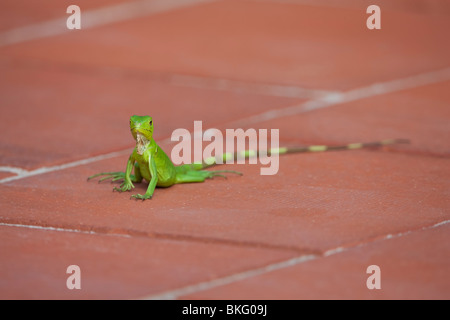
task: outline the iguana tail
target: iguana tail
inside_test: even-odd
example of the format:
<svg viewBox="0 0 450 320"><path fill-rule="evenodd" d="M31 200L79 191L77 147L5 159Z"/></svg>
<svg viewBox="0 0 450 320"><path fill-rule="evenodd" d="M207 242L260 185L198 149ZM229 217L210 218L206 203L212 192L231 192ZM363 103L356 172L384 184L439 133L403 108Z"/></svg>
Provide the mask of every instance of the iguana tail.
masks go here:
<svg viewBox="0 0 450 320"><path fill-rule="evenodd" d="M264 156L269 156L273 154L287 154L294 153L317 152L348 150L352 150L366 148L381 147L386 145L410 143L408 139L388 139L380 141L365 143L353 143L345 145L330 146L322 145L317 145L298 147L287 147L275 148L268 150L263 153ZM261 152L258 150L247 150L235 153L228 152L223 154L221 163L226 163L233 159L235 163L239 159L247 159L253 157L259 157ZM192 165L195 170L200 170L217 164L219 158L215 157L206 158L202 163L196 163Z"/></svg>

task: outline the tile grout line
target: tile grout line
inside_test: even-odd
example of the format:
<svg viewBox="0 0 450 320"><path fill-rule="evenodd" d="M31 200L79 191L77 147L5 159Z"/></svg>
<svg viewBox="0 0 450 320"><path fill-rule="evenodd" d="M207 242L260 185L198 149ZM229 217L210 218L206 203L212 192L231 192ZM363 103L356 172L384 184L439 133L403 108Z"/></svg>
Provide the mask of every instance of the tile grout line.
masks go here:
<svg viewBox="0 0 450 320"><path fill-rule="evenodd" d="M408 231L395 234L390 234L372 241L362 243L347 247L339 247L325 251L323 254L308 254L302 255L279 262L274 263L261 267L233 274L223 277L190 285L156 294L146 296L139 298L142 300L174 300L184 296L230 284L274 271L298 265L310 261L335 255L337 254L346 252L352 249L363 247L370 244L391 239L398 238L411 234L415 231ZM450 223L450 220L446 220L427 227L423 227L417 230L416 231L424 231L445 225Z"/></svg>
<svg viewBox="0 0 450 320"><path fill-rule="evenodd" d="M151 80L178 87L184 87L196 89L224 91L233 93L244 94L252 94L297 99L316 99L324 97L328 95L341 93L341 90L321 89L309 88L294 84L275 83L250 79L241 79L225 78L213 75L193 75L186 73L169 72L150 70L139 70L123 68L103 67L97 67L70 63L57 63L48 61L40 60L38 64L34 62L27 64L28 60L21 59L20 62L21 67L28 67L39 68L40 70L52 67L56 70L68 73L74 73L87 76L100 75L125 79L136 79L146 81Z"/></svg>
<svg viewBox="0 0 450 320"><path fill-rule="evenodd" d="M342 104L363 99L424 86L450 80L450 67L447 68L383 82L376 83L344 92L331 93L317 99L313 99L300 104L295 105L284 108L271 110L239 120L234 121L232 125L248 125L256 123L294 115Z"/></svg>
<svg viewBox="0 0 450 320"><path fill-rule="evenodd" d="M193 243L214 244L218 245L231 246L242 248L247 248L273 250L281 250L299 253L312 252L312 250L292 246L282 245L275 245L257 241L241 241L224 238L193 236L182 234L170 233L148 232L130 229L104 228L101 230L95 227L83 229L78 229L67 227L46 226L34 224L25 224L21 223L5 222L0 221L0 227L10 227L30 229L46 231L64 232L104 236L127 238L134 238L139 237L148 239L159 240L182 241Z"/></svg>
<svg viewBox="0 0 450 320"><path fill-rule="evenodd" d="M450 68L438 70L389 81L377 83L345 92L337 92L326 94L323 98L309 100L304 103L280 109L270 110L253 116L227 123L230 127L246 126L260 122L266 121L334 106L371 97L395 92L419 87L450 80ZM1 168L14 168L19 175L4 178L0 180L0 184L33 176L74 167L106 159L124 155L129 153L129 149L84 159L60 165L49 167L43 167L29 171L20 168L10 167L0 167ZM160 141L160 143L166 143L171 142L171 138L167 138Z"/></svg>
<svg viewBox="0 0 450 320"><path fill-rule="evenodd" d="M7 177L0 180L0 183L4 183L25 178L32 176L43 174L51 172L58 171L87 164L99 161L124 155L129 153L129 149L110 153L92 157L71 162L59 165L48 167L43 167L33 170L28 171L23 169L11 167L0 167L1 168L13 168L18 174L15 176Z"/></svg>
<svg viewBox="0 0 450 320"><path fill-rule="evenodd" d="M25 169L19 167L7 166L0 166L0 172L4 172L13 173L17 175L23 175L28 173L29 171Z"/></svg>
<svg viewBox="0 0 450 320"><path fill-rule="evenodd" d="M450 223L450 219L435 223L430 226L426 226L413 230L404 231L393 234L388 234L383 236L377 237L365 242L329 249L320 254L314 253L303 254L299 256L264 266L240 272L223 277L163 292L138 298L144 300L172 300L187 295L240 281L274 271L298 265L302 263L327 257L346 252L353 249L363 247L375 243L387 240L398 238L409 235L418 231L424 231L436 228ZM94 235L115 236L125 238L132 238L130 234L101 233L94 231L65 228L33 225L28 225L13 223L0 222L0 226L25 228L48 231L65 232L73 233Z"/></svg>
<svg viewBox="0 0 450 320"><path fill-rule="evenodd" d="M141 0L139 1L126 2L89 10L84 11L81 7L81 30L96 27L107 25L153 14L161 13L203 3L213 2L219 0ZM12 45L28 41L65 34L71 31L65 26L68 15L61 18L57 18L1 32L0 33L0 47Z"/></svg>
<svg viewBox="0 0 450 320"><path fill-rule="evenodd" d="M302 87L294 85L264 83L242 80L236 80L206 76L196 76L177 74L173 74L169 76L169 84L174 86L223 91L238 93L265 95L279 97L302 99L317 99L326 97L330 95L340 94L340 91L332 90L314 89Z"/></svg>
<svg viewBox="0 0 450 320"><path fill-rule="evenodd" d="M450 68L410 77L402 79L390 81L344 92L329 92L317 90L303 91L300 87L296 93L289 85L284 87L273 85L271 89L272 95L284 95L298 97L304 94L312 99L302 104L269 111L233 122L251 124L315 110L375 96L422 86L448 80L450 79ZM376 240L347 247L340 247L328 250L321 254L306 254L262 267L234 274L224 277L146 297L142 299L175 299L181 296L198 292L229 284L274 271L286 268L310 261L344 252L376 242L397 238L410 234L416 231L405 231L400 233L390 234ZM122 151L114 152L71 162L65 164L48 167L43 167L33 170L26 170L21 168L5 166L0 167L0 171L15 173L16 176L1 179L0 184L36 175L62 170L128 154L130 150ZM15 28L9 36L7 32L0 33L0 47L21 42L64 33L59 31L55 34L44 29L49 27L54 28L56 22L65 24L66 18L41 23L43 27L41 35L30 31L29 27L36 28L36 25L21 28L22 36ZM157 9L152 8L148 13L139 10L129 11L130 15L120 20L115 16L110 20L105 15L98 15L106 8L91 10L92 17L97 17L97 22L86 23L86 27L94 27L117 22L181 7L192 4L210 2L215 0L189 0L180 5L176 5L171 1L167 8ZM215 89L239 92L245 86L238 81L234 82L220 79L214 83L184 82L198 80L192 77L175 78L173 85L200 87L204 86ZM0 226L23 227L46 230L93 234L98 232L73 229L2 223L0 221ZM423 227L417 231L432 229L450 223L449 219L427 227ZM258 93L267 89L266 85L245 87ZM11 34L23 37L21 41L11 43ZM131 237L127 235L117 234L117 236ZM119 12L119 5L117 5L115 11ZM151 1L139 1L146 4ZM88 15L87 21L93 21Z"/></svg>
<svg viewBox="0 0 450 320"><path fill-rule="evenodd" d="M73 233L90 234L97 234L97 232L93 231L89 231L74 229L65 228L53 227L46 227L35 225L28 225L12 223L8 223L0 222L0 226L13 227L24 228L40 230L48 231L69 232ZM107 234L101 234L104 235L109 235Z"/></svg>

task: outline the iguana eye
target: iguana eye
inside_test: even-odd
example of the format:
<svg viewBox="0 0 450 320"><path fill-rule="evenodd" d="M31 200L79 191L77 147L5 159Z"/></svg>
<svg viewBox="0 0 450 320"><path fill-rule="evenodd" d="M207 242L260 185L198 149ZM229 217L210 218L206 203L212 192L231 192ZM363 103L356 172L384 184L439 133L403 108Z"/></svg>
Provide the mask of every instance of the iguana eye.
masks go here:
<svg viewBox="0 0 450 320"><path fill-rule="evenodd" d="M150 127L152 124L152 119L149 123Z"/></svg>

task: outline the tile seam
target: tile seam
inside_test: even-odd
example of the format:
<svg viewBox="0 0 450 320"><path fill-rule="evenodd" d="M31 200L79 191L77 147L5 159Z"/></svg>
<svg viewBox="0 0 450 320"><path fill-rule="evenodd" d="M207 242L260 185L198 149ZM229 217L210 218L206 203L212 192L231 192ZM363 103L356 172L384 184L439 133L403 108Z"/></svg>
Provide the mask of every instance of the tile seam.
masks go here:
<svg viewBox="0 0 450 320"><path fill-rule="evenodd" d="M375 96L396 92L450 80L450 68L445 68L435 71L429 72L385 82L376 83L371 85L351 90L346 92L329 94L320 99L313 99L301 104L279 109L271 110L226 124L231 127L246 126L260 122L307 112L330 107ZM1 179L0 184L28 177L50 172L57 171L90 163L117 156L124 155L129 149L75 161L68 163L51 167L43 167L18 175ZM159 142L164 143L170 142L171 138L167 138Z"/></svg>
<svg viewBox="0 0 450 320"><path fill-rule="evenodd" d="M342 246L327 250L320 254L306 254L257 268L252 269L222 277L210 280L163 292L142 297L139 299L146 300L173 300L188 295L241 281L274 271L290 267L314 260L327 257L346 252L353 249L363 247L374 243L402 237L416 232L423 231L439 227L450 223L450 220L445 220L429 226L423 227L414 231L406 231L393 234L389 234L371 241L357 244L352 246L344 247Z"/></svg>
<svg viewBox="0 0 450 320"><path fill-rule="evenodd" d="M139 1L125 2L88 10L81 8L81 29L88 29L108 25L146 16L184 8L195 5L213 2L218 0L141 0ZM8 46L30 41L66 34L71 31L66 26L67 17L64 11L61 17L38 22L34 24L22 26L0 32L0 47Z"/></svg>
<svg viewBox="0 0 450 320"><path fill-rule="evenodd" d="M152 232L148 232L128 229L98 228L93 227L84 229L80 228L62 227L32 224L28 224L13 222L0 222L0 227L12 227L30 229L45 231L50 231L74 233L95 235L102 236L108 236L130 238L143 238L159 240L178 241L184 241L192 243L213 244L217 245L232 246L238 248L276 250L297 253L311 253L316 251L294 246L280 245L275 245L263 242L241 241L237 241L230 239L226 239L206 237L201 237L179 234Z"/></svg>

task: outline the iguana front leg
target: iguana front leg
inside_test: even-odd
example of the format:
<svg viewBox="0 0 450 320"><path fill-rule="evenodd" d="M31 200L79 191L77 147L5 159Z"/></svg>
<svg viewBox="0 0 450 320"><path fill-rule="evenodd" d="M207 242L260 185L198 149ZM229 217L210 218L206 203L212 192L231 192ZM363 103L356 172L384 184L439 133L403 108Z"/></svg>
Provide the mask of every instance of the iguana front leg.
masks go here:
<svg viewBox="0 0 450 320"><path fill-rule="evenodd" d="M134 186L132 182L131 181L131 177L130 177L135 161L131 154L128 160L125 174L124 178L124 182L121 184L119 188L116 187L112 190L122 192L131 190Z"/></svg>
<svg viewBox="0 0 450 320"><path fill-rule="evenodd" d="M157 181L158 183L157 169L155 161L152 156L150 156L148 161L150 174L151 174L151 179L148 186L146 193L143 195L140 194L132 195L133 198L145 200L147 199L151 199L153 194L156 187Z"/></svg>

